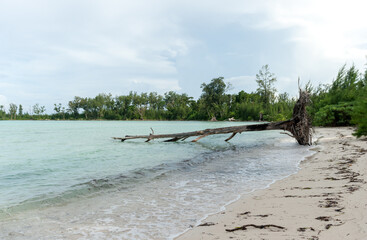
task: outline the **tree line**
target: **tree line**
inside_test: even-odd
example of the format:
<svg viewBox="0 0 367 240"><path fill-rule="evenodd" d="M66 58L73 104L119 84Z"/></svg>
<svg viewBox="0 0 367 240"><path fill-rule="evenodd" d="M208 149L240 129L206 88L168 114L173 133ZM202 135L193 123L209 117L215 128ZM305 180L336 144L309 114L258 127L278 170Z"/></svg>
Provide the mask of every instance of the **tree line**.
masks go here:
<svg viewBox="0 0 367 240"><path fill-rule="evenodd" d="M354 65L348 68L345 64L338 72L336 77L331 84L321 85L314 87L309 83L307 91L311 93L312 104L307 111L310 113L313 120L313 124L319 126L350 126L355 125L357 128L355 134L358 138L363 135L367 135L367 68L363 71L359 71Z"/></svg>
<svg viewBox="0 0 367 240"><path fill-rule="evenodd" d="M221 120L234 119L244 121L255 121L259 120L270 121L279 121L291 118L295 100L286 93L278 93L274 86L276 79L275 74L271 73L268 65L264 65L256 75L257 91L249 93L242 91L235 94L229 94L230 84L225 82L223 77L214 78L210 82L201 84L202 93L199 99L195 100L185 93L179 93L171 91L161 95L155 92L143 93L131 92L127 95L115 96L103 93L91 98L75 96L65 107L60 103L54 104L53 113L47 115L45 107L38 104L34 105L31 113L25 112L22 106L11 103L7 112L4 110L4 106L0 106L0 119L36 120L40 119L63 120L98 120L102 119L111 120ZM356 132L356 136L367 135L367 70L361 72L353 66L349 68L343 66L339 71L334 81L330 84L315 87L308 83L305 89L310 93L312 102L308 109L314 124L318 126L343 126L356 125L358 128Z"/></svg>

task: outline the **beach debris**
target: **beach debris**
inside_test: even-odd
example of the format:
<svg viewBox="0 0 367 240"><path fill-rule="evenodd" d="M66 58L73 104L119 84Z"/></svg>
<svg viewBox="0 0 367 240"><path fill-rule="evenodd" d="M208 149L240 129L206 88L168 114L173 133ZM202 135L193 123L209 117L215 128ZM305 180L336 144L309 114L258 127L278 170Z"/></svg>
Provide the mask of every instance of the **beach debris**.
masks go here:
<svg viewBox="0 0 367 240"><path fill-rule="evenodd" d="M251 213L250 211L246 211L248 212L241 213L238 215L247 215Z"/></svg>
<svg viewBox="0 0 367 240"><path fill-rule="evenodd" d="M288 198L299 198L302 196L290 195L286 195L283 197Z"/></svg>
<svg viewBox="0 0 367 240"><path fill-rule="evenodd" d="M320 204L319 207L322 208L330 208L339 207L338 202L339 201L331 200L325 200L327 201L323 204ZM321 202L323 202L322 200Z"/></svg>
<svg viewBox="0 0 367 240"><path fill-rule="evenodd" d="M311 227L301 227L297 229L297 231L302 232L304 232L308 229L312 231L315 231L315 229Z"/></svg>
<svg viewBox="0 0 367 240"><path fill-rule="evenodd" d="M169 138L163 142L175 142L179 140L185 140L190 137L197 137L191 142L196 142L205 137L216 134L224 134L233 133L225 141L229 141L236 135L243 132L252 131L279 130L284 130L286 134L296 139L300 145L312 145L312 125L311 120L306 110L306 107L310 101L308 92L300 90L299 92L300 96L293 109L293 117L289 120L277 122L263 123L259 124L236 126L217 128L189 132L166 134L154 134L154 131L148 135L127 135L124 137L113 137L113 139L123 141L121 142L132 139L144 139L148 142L154 139Z"/></svg>
<svg viewBox="0 0 367 240"><path fill-rule="evenodd" d="M346 185L342 187L347 187L348 192L351 193L358 190L359 188L360 190L360 186L355 185L349 186Z"/></svg>
<svg viewBox="0 0 367 240"><path fill-rule="evenodd" d="M251 227L261 229L268 229L272 230L276 229L285 230L286 228L284 227L272 224L263 225L247 224L240 227L238 227L231 229L226 229L227 232L232 232L240 230L247 230L247 228Z"/></svg>
<svg viewBox="0 0 367 240"><path fill-rule="evenodd" d="M332 224L327 224L325 227L325 229L328 229L332 226L334 225Z"/></svg>
<svg viewBox="0 0 367 240"><path fill-rule="evenodd" d="M329 221L333 219L329 216L321 216L314 219L322 221Z"/></svg>
<svg viewBox="0 0 367 240"><path fill-rule="evenodd" d="M343 212L341 211L345 209L343 206L342 208L336 209L334 210L337 212Z"/></svg>
<svg viewBox="0 0 367 240"><path fill-rule="evenodd" d="M339 179L334 177L328 177L323 180L329 180L336 181L341 180L343 179Z"/></svg>
<svg viewBox="0 0 367 240"><path fill-rule="evenodd" d="M331 226L340 226L344 224L344 223L339 220L338 219L339 223L340 224L328 224L325 226L325 230L326 228L327 230L330 229Z"/></svg>
<svg viewBox="0 0 367 240"><path fill-rule="evenodd" d="M237 214L239 215L237 216L245 216L254 217L258 217L263 218L268 217L273 214L263 214L253 215L249 215L252 213L249 211L246 212Z"/></svg>
<svg viewBox="0 0 367 240"><path fill-rule="evenodd" d="M297 189L304 190L309 190L313 188L310 187L292 187L291 190Z"/></svg>
<svg viewBox="0 0 367 240"><path fill-rule="evenodd" d="M198 227L209 226L217 225L215 223L211 222L207 222L199 225L198 226Z"/></svg>
<svg viewBox="0 0 367 240"><path fill-rule="evenodd" d="M273 214L266 214L260 215L262 214L258 215L252 215L255 217L262 217L260 218L270 217L268 216Z"/></svg>

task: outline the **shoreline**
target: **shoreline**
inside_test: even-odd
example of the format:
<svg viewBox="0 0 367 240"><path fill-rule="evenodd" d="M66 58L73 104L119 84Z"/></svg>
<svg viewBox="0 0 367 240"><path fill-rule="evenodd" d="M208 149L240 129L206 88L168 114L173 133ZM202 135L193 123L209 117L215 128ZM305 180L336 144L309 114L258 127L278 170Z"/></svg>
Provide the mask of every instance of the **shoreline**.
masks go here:
<svg viewBox="0 0 367 240"><path fill-rule="evenodd" d="M349 127L342 127L338 128L315 128L319 136L318 144L310 150L316 152L305 158L299 165L299 170L295 173L274 182L264 189L260 189L243 195L226 206L217 213L211 214L204 219L196 226L174 237L175 240L216 239L367 239L367 214L364 215L360 212L367 212L367 204L363 203L363 199L367 199L367 187L363 185L367 180L367 141L357 139L351 135L353 129Z"/></svg>
<svg viewBox="0 0 367 240"><path fill-rule="evenodd" d="M206 214L206 215L197 221L196 225L192 228L188 228L184 231L168 238L169 239L174 240L178 239L194 228L201 226L202 224L206 224L205 220L212 216L219 214L225 214L222 212L225 212L226 208L235 203L243 198L248 198L260 191L263 191L269 188L274 184L279 181L281 181L288 178L293 175L297 174L299 172L298 171L302 168L298 167L297 171L281 178L273 180L273 181L264 187L260 188L256 188L248 192L243 193L239 194L236 198L230 201L223 206L218 210L214 212ZM307 161L307 159L312 157L316 152L312 154L312 155L304 157L304 159L298 164L301 165L303 161ZM310 151L312 151L318 147L314 147L316 148L311 148Z"/></svg>
<svg viewBox="0 0 367 240"><path fill-rule="evenodd" d="M290 174L274 180L265 186L261 188L254 188L253 190L239 194L236 198L230 201L223 206L218 210L214 212L206 214L206 215L197 221L196 225L190 228L188 228L182 232L174 235L174 236L169 237L169 239L174 240L180 240L186 233L190 231L194 228L200 227L202 224L206 224L208 223L204 221L212 216L225 213L226 208L230 206L243 198L249 198L253 195L257 193L257 192L264 191L269 188L274 184L278 182L288 178L298 173L301 169L301 164L314 156L317 152L317 149L321 147L319 146L315 146L309 149L310 153L311 151L310 155L304 156L302 160L300 161L296 171ZM314 143L312 144L316 145L320 137L315 141L313 141Z"/></svg>

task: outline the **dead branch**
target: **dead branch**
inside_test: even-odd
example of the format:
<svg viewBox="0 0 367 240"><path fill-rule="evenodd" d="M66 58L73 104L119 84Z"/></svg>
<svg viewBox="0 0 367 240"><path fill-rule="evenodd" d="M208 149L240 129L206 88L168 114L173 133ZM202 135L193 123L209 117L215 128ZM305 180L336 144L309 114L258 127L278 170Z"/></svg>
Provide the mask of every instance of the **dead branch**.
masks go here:
<svg viewBox="0 0 367 240"><path fill-rule="evenodd" d="M224 140L227 142L234 137L237 133L238 132L233 132L231 136L228 138Z"/></svg>

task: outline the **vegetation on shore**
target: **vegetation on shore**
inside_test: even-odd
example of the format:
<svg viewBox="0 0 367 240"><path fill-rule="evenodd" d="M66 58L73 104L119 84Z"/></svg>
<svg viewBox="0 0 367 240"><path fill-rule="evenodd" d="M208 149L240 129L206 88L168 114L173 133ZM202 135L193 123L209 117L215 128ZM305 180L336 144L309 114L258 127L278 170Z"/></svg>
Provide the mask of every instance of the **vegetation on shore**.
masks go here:
<svg viewBox="0 0 367 240"><path fill-rule="evenodd" d="M93 98L75 96L73 100L69 101L68 106L64 106L60 103L54 105L54 114L45 114L46 108L38 104L34 105L31 113L24 112L22 105L10 104L7 113L4 106L0 106L0 119L35 120L45 119L60 120L94 120L98 119L115 120L206 120L214 119L223 120L231 118L244 121L264 120L269 121L279 121L291 118L295 99L290 97L288 93L278 93L274 86L276 79L275 75L270 72L268 65L264 65L259 71L255 79L258 85L257 91L249 93L241 91L236 94L228 94L230 84L224 82L224 77L213 78L210 82L201 84L202 92L200 98L196 100L184 93L180 94L173 91L160 95L155 92L147 93L141 93L131 92L127 95L115 96L103 93ZM320 85L315 87L308 83L306 87L311 96L312 103L308 110L315 126L348 126L353 125L357 126L356 136L367 135L367 70L361 72L353 66L348 69L344 65L339 71L335 80L330 85Z"/></svg>
<svg viewBox="0 0 367 240"><path fill-rule="evenodd" d="M355 125L357 128L355 134L358 138L363 135L367 135L367 69L363 72L361 72L353 66L348 69L345 64L339 71L335 80L329 85L320 85L317 87L313 87L309 84L307 89L311 94L312 103L308 110L313 120L313 124L317 126L348 126Z"/></svg>

